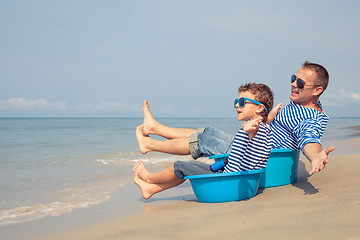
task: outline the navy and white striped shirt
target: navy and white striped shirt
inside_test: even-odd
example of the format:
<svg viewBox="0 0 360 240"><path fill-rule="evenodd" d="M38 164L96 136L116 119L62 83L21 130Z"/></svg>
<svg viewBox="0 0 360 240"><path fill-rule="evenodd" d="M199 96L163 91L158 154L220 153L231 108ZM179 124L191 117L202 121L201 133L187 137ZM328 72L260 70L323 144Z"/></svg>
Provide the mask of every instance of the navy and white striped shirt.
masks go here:
<svg viewBox="0 0 360 240"><path fill-rule="evenodd" d="M275 119L271 122L270 127L273 133L273 148L290 148L294 150L302 150L305 145L309 143L320 143L320 139L322 136L326 127L329 118L324 112L320 112L314 109L305 107L297 104L291 101L287 106L278 113ZM322 106L319 100L318 105L322 110Z"/></svg>
<svg viewBox="0 0 360 240"><path fill-rule="evenodd" d="M265 168L271 150L272 142L272 134L268 124L260 123L259 129L256 135L250 140L247 133L241 128L236 135L234 140L228 160L228 163L225 167L223 172L231 172L246 171L258 169Z"/></svg>

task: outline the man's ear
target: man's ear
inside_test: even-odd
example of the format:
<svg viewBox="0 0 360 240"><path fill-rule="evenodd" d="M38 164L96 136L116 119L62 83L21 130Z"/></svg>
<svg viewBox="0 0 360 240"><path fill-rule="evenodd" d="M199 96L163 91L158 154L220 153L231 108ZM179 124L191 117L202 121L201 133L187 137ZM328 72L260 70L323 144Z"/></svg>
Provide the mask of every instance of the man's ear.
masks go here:
<svg viewBox="0 0 360 240"><path fill-rule="evenodd" d="M314 95L319 96L324 90L322 86L320 86L316 87L316 89L314 91Z"/></svg>

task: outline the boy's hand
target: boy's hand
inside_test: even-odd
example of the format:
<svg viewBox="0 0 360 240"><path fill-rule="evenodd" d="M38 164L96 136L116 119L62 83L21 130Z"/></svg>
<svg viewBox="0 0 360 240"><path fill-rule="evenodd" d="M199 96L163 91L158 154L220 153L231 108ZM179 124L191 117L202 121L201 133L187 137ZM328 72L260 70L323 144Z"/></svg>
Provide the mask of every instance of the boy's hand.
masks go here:
<svg viewBox="0 0 360 240"><path fill-rule="evenodd" d="M244 131L244 132L248 134L250 140L255 136L259 128L259 124L262 122L263 118L263 117L260 116L254 119L250 120L249 120L243 123L242 127Z"/></svg>
<svg viewBox="0 0 360 240"><path fill-rule="evenodd" d="M275 108L274 106L273 110L269 113L268 117L267 122L269 125L275 118L279 111L282 107L282 103L278 104Z"/></svg>

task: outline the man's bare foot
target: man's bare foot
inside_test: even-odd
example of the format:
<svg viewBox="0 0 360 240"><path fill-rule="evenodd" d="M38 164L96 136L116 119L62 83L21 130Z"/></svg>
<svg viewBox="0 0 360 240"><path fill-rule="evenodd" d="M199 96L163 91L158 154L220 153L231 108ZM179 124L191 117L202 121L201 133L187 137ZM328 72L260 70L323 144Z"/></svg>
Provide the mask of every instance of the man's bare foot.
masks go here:
<svg viewBox="0 0 360 240"><path fill-rule="evenodd" d="M141 179L146 182L148 182L148 175L150 174L141 160L138 160L134 165L133 170L136 175Z"/></svg>
<svg viewBox="0 0 360 240"><path fill-rule="evenodd" d="M143 134L145 135L156 134L155 130L158 123L153 116L149 108L149 104L148 100L145 100L143 104L143 114L144 118L143 123Z"/></svg>
<svg viewBox="0 0 360 240"><path fill-rule="evenodd" d="M140 188L142 196L144 199L148 199L155 193L152 193L150 189L150 185L141 179L139 177L135 172L134 178L133 180L136 185Z"/></svg>
<svg viewBox="0 0 360 240"><path fill-rule="evenodd" d="M150 140L151 140L149 136L144 135L143 130L143 124L141 125L139 125L136 130L136 136L138 141L140 153L145 154L150 151L147 147L147 144L148 146Z"/></svg>

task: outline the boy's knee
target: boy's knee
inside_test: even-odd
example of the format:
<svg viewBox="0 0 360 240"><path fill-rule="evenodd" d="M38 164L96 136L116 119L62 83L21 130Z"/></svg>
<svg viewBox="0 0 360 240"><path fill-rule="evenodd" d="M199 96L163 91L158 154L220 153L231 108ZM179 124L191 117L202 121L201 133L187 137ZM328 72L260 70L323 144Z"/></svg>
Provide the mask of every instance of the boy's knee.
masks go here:
<svg viewBox="0 0 360 240"><path fill-rule="evenodd" d="M183 169L183 163L185 163L181 161L178 161L174 162L174 163L172 167L175 175L179 180L185 180L183 179L185 176L182 170L180 169Z"/></svg>

